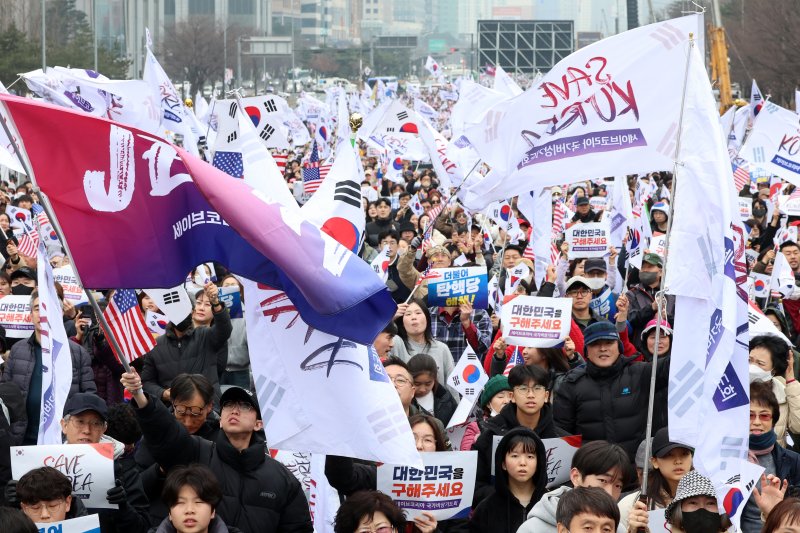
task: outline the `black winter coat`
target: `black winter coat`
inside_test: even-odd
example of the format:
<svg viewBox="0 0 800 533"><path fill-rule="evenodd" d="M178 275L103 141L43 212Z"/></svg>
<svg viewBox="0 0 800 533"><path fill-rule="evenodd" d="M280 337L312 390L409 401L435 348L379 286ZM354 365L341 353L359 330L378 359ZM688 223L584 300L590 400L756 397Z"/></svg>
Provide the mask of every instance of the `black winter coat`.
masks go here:
<svg viewBox="0 0 800 533"><path fill-rule="evenodd" d="M379 249L379 234L384 231L391 230L396 230L397 228L392 218L384 219L376 219L375 220L366 224L365 229L367 236L367 243L374 248Z"/></svg>
<svg viewBox="0 0 800 533"><path fill-rule="evenodd" d="M585 367L571 370L558 390L554 402L554 421L557 426L571 435L582 435L583 443L602 439L624 447L633 463L638 446L644 440L652 363L632 362L621 355L611 367L601 368L588 361ZM659 357L657 365L656 393L668 387L670 357Z"/></svg>
<svg viewBox="0 0 800 533"><path fill-rule="evenodd" d="M516 404L512 402L503 407L497 415L486 422L485 428L471 448L478 452L476 475L476 483L473 501L473 507L491 495L494 491L494 485L491 478L491 471L493 440L495 436L503 436L513 429L521 427L516 415ZM545 403L541 411L539 423L534 431L540 439L554 438L570 435L554 425L552 404Z"/></svg>
<svg viewBox="0 0 800 533"><path fill-rule="evenodd" d="M120 481L125 490L127 505L122 506L118 509L90 509L90 513L98 513L102 533L146 533L151 526L148 512L149 502L144 492L139 472L132 456L114 458L114 471L115 479Z"/></svg>
<svg viewBox="0 0 800 533"><path fill-rule="evenodd" d="M508 431L498 445L495 460L495 473L494 492L475 507L469 524L471 533L515 533L526 519L530 510L542 497L545 493L548 479L546 453L544 445L534 432L524 427L518 427ZM533 476L534 491L530 502L524 507L509 489L508 473L501 467L508 451L508 444L513 435L526 435L535 439L537 444L536 455L536 469Z"/></svg>
<svg viewBox="0 0 800 533"><path fill-rule="evenodd" d="M216 510L225 523L239 528L245 533L312 533L313 529L306 499L299 482L282 464L270 457L265 440L255 432L251 438L250 446L241 452L234 448L222 430L213 442L189 434L161 402L148 395L148 404L143 408L134 407L146 442L157 462L167 471L174 466L195 463L206 465L213 471L221 486L223 497Z"/></svg>
<svg viewBox="0 0 800 533"><path fill-rule="evenodd" d="M458 404L448 388L438 383L433 393L434 395L434 417L442 422L443 426L446 428L457 408Z"/></svg>
<svg viewBox="0 0 800 533"><path fill-rule="evenodd" d="M227 362L227 342L232 330L231 319L225 307L219 312L215 312L213 324L209 327L189 328L181 338L177 337L171 329L157 339L155 348L145 355L141 375L144 391L160 400L165 389L170 388L173 378L182 373L194 373L203 374L214 386L218 400L220 394L219 387L219 377L225 370Z"/></svg>

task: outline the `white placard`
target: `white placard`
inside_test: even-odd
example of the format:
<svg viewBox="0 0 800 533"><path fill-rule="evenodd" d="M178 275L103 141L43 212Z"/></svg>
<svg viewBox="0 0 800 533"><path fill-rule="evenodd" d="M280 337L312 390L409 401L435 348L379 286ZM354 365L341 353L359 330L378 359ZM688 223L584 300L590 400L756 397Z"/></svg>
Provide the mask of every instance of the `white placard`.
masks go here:
<svg viewBox="0 0 800 533"><path fill-rule="evenodd" d="M564 483L569 480L572 458L580 447L582 442L582 437L578 435L556 438L542 439L547 459L548 488L554 487ZM492 445L491 476L495 477L495 458L497 447L504 436L494 435Z"/></svg>
<svg viewBox="0 0 800 533"><path fill-rule="evenodd" d="M600 196L590 197L590 203L591 209L597 212L606 210L607 201L607 197Z"/></svg>
<svg viewBox="0 0 800 533"><path fill-rule="evenodd" d="M58 522L44 523L35 523L40 533L101 533L98 514L92 514Z"/></svg>
<svg viewBox="0 0 800 533"><path fill-rule="evenodd" d="M595 222L591 223L579 223L572 226L566 231L566 239L569 245L568 255L570 259L578 258L603 257L608 253L609 243L609 227L607 222Z"/></svg>
<svg viewBox="0 0 800 533"><path fill-rule="evenodd" d="M503 337L510 345L542 348L553 347L562 342L569 334L571 322L572 298L551 298L520 295L514 298L503 305L501 312L501 326L503 333Z"/></svg>
<svg viewBox="0 0 800 533"><path fill-rule="evenodd" d="M88 299L83 289L79 284L72 265L67 265L53 270L54 280L60 283L64 292L64 299L67 300L75 306L88 302Z"/></svg>
<svg viewBox="0 0 800 533"><path fill-rule="evenodd" d="M752 200L749 198L744 198L738 197L738 204L740 217L742 221L749 220L752 216Z"/></svg>
<svg viewBox="0 0 800 533"><path fill-rule="evenodd" d="M33 469L48 466L57 469L71 480L73 497L81 499L85 507L91 509L117 509L118 505L108 503L106 496L108 490L115 486L113 455L113 446L110 442L96 444L76 444L19 446L11 447L11 462L13 479L19 480L21 476Z"/></svg>
<svg viewBox="0 0 800 533"><path fill-rule="evenodd" d="M792 198L788 195L781 195L778 201L778 205L780 213L785 214L789 216L800 216L800 198Z"/></svg>
<svg viewBox="0 0 800 533"><path fill-rule="evenodd" d="M666 259L666 234L661 234L659 235L654 235L651 239L648 252L658 254L662 259Z"/></svg>
<svg viewBox="0 0 800 533"><path fill-rule="evenodd" d="M29 337L34 330L30 313L30 296L26 295L10 295L0 298L0 324L4 329L8 338L24 339Z"/></svg>

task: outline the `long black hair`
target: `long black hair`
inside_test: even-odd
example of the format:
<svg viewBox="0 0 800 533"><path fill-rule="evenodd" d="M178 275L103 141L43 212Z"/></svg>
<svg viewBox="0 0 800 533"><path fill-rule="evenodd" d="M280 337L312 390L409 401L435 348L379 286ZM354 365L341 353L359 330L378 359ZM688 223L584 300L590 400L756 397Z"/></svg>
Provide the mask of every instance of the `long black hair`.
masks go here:
<svg viewBox="0 0 800 533"><path fill-rule="evenodd" d="M415 298L410 301L408 305L413 305L415 304L421 308L426 320L426 326L424 334L425 344L429 346L433 340L431 319L431 315L429 309L421 299ZM406 347L406 349L410 351L408 336L403 320L403 315L397 318L396 323L398 327L398 335L403 341Z"/></svg>

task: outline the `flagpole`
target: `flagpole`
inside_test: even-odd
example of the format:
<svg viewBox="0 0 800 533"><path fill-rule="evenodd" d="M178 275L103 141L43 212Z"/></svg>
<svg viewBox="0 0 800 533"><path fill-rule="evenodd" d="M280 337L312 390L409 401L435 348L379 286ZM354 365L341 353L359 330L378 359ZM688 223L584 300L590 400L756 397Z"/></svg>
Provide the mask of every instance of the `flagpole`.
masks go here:
<svg viewBox="0 0 800 533"><path fill-rule="evenodd" d="M657 370L658 355L661 332L661 325L665 311L664 307L666 303L665 284L668 263L664 261L659 289L656 294L657 308L655 339L652 361L645 441L645 458L642 479L642 485L639 500L646 502L646 495L648 487L648 478L650 467L650 458L652 454L652 445L651 441ZM674 200L676 186L678 179L678 170L681 166L679 159L681 144L681 139L689 71L691 62L692 50L695 45L694 34L690 32L688 53L687 57L679 118L673 164L673 177L670 195ZM668 256L671 233L674 216L670 216L665 237L664 256ZM645 528L639 527L638 532L644 532Z"/></svg>

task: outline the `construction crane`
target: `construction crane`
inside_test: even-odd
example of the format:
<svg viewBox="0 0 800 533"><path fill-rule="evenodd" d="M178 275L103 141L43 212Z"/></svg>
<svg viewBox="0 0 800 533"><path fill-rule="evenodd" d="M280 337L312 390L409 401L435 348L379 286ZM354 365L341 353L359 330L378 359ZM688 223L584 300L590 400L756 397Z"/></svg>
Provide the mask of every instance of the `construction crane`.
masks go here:
<svg viewBox="0 0 800 533"><path fill-rule="evenodd" d="M716 82L719 91L720 115L733 105L732 91L729 66L728 49L725 32L722 22L720 9L719 0L712 0L713 9L712 12L713 17L707 28L710 42L711 52L711 79Z"/></svg>

